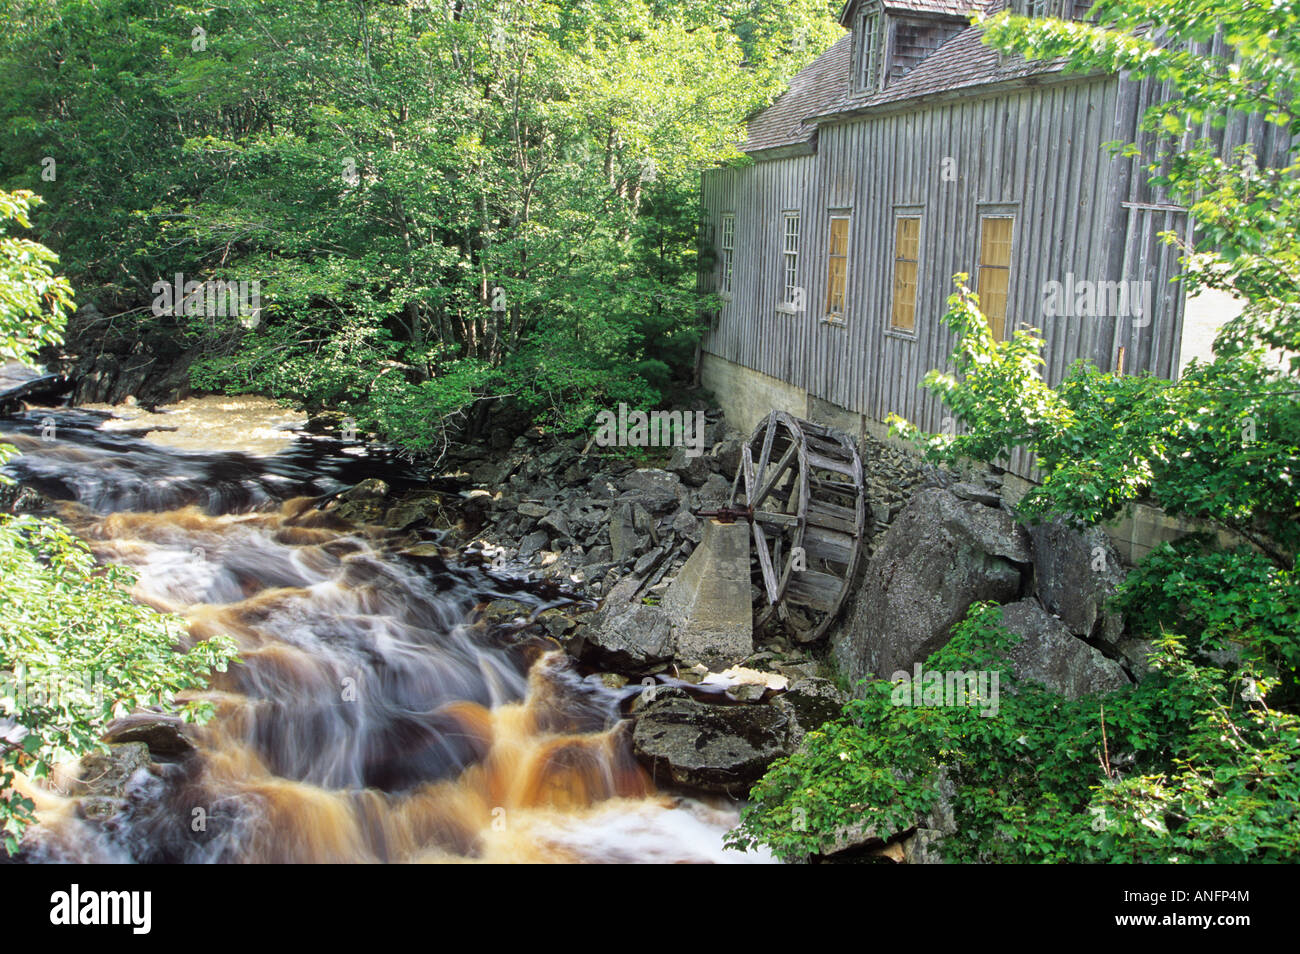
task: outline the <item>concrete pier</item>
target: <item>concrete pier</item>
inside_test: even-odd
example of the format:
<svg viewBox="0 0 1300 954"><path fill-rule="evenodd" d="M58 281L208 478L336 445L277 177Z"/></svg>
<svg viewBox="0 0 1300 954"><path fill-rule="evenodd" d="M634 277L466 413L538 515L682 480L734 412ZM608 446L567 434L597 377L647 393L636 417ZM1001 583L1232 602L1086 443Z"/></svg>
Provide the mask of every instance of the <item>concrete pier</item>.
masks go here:
<svg viewBox="0 0 1300 954"><path fill-rule="evenodd" d="M753 653L753 619L750 576L750 525L743 521L727 524L710 518L704 523L703 537L664 596L661 605L669 616L676 634L676 654L678 658L698 660L711 667L732 665Z"/></svg>

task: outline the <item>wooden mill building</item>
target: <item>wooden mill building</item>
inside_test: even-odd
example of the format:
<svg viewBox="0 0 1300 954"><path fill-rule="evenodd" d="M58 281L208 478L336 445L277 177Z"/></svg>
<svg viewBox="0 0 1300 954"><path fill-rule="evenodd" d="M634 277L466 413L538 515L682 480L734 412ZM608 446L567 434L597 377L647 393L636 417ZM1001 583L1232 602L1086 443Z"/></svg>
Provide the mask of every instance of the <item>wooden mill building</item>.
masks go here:
<svg viewBox="0 0 1300 954"><path fill-rule="evenodd" d="M704 174L705 237L718 252L709 283L725 302L702 346L702 377L735 424L748 429L774 407L850 430L881 434L891 412L933 432L945 429L945 409L918 385L929 369L946 367L954 336L940 320L956 273L967 273L996 334L1006 337L1021 322L1044 332L1047 379L1055 385L1074 361L1084 357L1104 369L1175 377L1192 353L1207 354L1212 327L1229 316L1223 300L1187 299L1178 280L1182 252L1159 239L1161 232L1189 233L1188 213L1147 186L1146 159L1114 157L1105 142L1145 142L1138 125L1145 110L1163 91L1156 84L1103 73L1067 73L1061 63L1029 62L984 45L971 13L997 11L1007 2L1026 15L1060 14L1069 0L848 0L840 18L848 33L797 75L777 102L750 120L742 149L753 162ZM1238 116L1221 129L1204 128L1227 149L1254 141L1263 165L1286 159L1290 146L1281 133L1251 128ZM1081 282L1097 291L1090 304L1074 307ZM1010 469L1029 477L1030 462L1020 456ZM1051 307L1052 283L1071 304ZM1089 3L1076 3L1070 15L1083 17Z"/></svg>

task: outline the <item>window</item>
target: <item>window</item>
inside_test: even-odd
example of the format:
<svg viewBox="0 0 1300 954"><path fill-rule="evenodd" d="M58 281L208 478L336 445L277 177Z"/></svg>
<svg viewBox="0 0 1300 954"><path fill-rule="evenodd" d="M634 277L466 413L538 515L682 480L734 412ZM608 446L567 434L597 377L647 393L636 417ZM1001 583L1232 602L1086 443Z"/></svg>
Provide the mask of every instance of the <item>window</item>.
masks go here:
<svg viewBox="0 0 1300 954"><path fill-rule="evenodd" d="M876 89L879 72L879 35L880 15L876 12L863 13L859 23L859 68L858 85L861 90L869 91Z"/></svg>
<svg viewBox="0 0 1300 954"><path fill-rule="evenodd" d="M782 259L782 281L783 285L781 301L782 309L794 312L804 311L803 292L798 283L798 265L800 234L800 216L798 212L785 212L783 216Z"/></svg>
<svg viewBox="0 0 1300 954"><path fill-rule="evenodd" d="M730 296L733 286L734 244L735 234L735 216L731 213L722 215L721 263L719 293Z"/></svg>
<svg viewBox="0 0 1300 954"><path fill-rule="evenodd" d="M890 327L895 330L910 333L915 332L915 316L917 300L920 223L920 217L915 215L900 215L896 218L893 296Z"/></svg>
<svg viewBox="0 0 1300 954"><path fill-rule="evenodd" d="M982 310L988 319L995 340L1004 340L1007 316L1013 230L1013 217L1006 215L985 215L980 218L980 253L976 287Z"/></svg>
<svg viewBox="0 0 1300 954"><path fill-rule="evenodd" d="M845 316L849 228L850 217L846 214L833 214L830 220L830 233L828 249L828 289L826 313L827 320L843 321Z"/></svg>
<svg viewBox="0 0 1300 954"><path fill-rule="evenodd" d="M1069 18L1070 14L1065 11L1072 10L1073 3L1060 0L1022 0L1025 15L1031 17L1044 18L1048 17Z"/></svg>

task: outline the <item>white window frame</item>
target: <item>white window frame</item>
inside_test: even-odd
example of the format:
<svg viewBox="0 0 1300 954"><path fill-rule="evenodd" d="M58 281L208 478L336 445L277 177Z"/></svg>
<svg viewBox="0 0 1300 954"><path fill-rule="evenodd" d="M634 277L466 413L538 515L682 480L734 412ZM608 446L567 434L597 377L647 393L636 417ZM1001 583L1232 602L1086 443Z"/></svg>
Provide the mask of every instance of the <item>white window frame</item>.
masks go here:
<svg viewBox="0 0 1300 954"><path fill-rule="evenodd" d="M733 292L734 269L735 231L735 213L723 213L721 217L720 240L720 268L721 266L719 293L725 300L730 300Z"/></svg>
<svg viewBox="0 0 1300 954"><path fill-rule="evenodd" d="M776 310L788 314L796 314L806 309L806 295L803 309L796 306L797 290L801 288L799 280L799 262L801 235L801 213L795 209L782 212L781 257L782 295Z"/></svg>
<svg viewBox="0 0 1300 954"><path fill-rule="evenodd" d="M858 25L859 41L859 56L857 82L860 91L869 92L878 89L880 81L880 37L883 18L880 9L872 9L861 12Z"/></svg>

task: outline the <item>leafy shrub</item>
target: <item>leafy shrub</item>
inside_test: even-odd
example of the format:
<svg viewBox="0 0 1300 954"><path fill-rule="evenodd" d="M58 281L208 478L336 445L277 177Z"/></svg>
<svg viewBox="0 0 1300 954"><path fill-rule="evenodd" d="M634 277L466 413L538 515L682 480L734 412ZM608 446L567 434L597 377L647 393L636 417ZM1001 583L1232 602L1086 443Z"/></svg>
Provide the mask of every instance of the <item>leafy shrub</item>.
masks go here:
<svg viewBox="0 0 1300 954"><path fill-rule="evenodd" d="M135 579L124 567L97 566L87 547L55 520L0 516L0 825L5 849L12 853L31 819L32 802L9 790L16 770L35 778L43 777L57 763L103 747L99 739L107 720L140 708L160 705L177 711L184 719L206 719L210 708L194 701L177 704L176 693L203 686L210 670L224 670L235 649L224 637L197 643L185 653L176 650L184 635L182 620L155 612L135 602L126 591Z"/></svg>
<svg viewBox="0 0 1300 954"><path fill-rule="evenodd" d="M842 718L808 734L797 753L776 763L751 792L751 802L728 841L740 849L766 843L781 857L796 861L828 852L845 832L865 826L885 840L922 823L944 794L958 830L939 842L944 857L953 862L1292 861L1300 848L1297 826L1300 738L1295 717L1264 705L1269 683L1192 663L1178 638L1164 638L1152 660L1156 670L1136 687L1100 697L1067 700L1038 685L1013 678L998 654L1017 638L1000 628L998 607L977 604L954 630L949 644L926 660L927 670L1002 670L997 716L986 718L976 706L897 706L890 700L895 686L877 679L861 684L861 696L847 704Z"/></svg>

